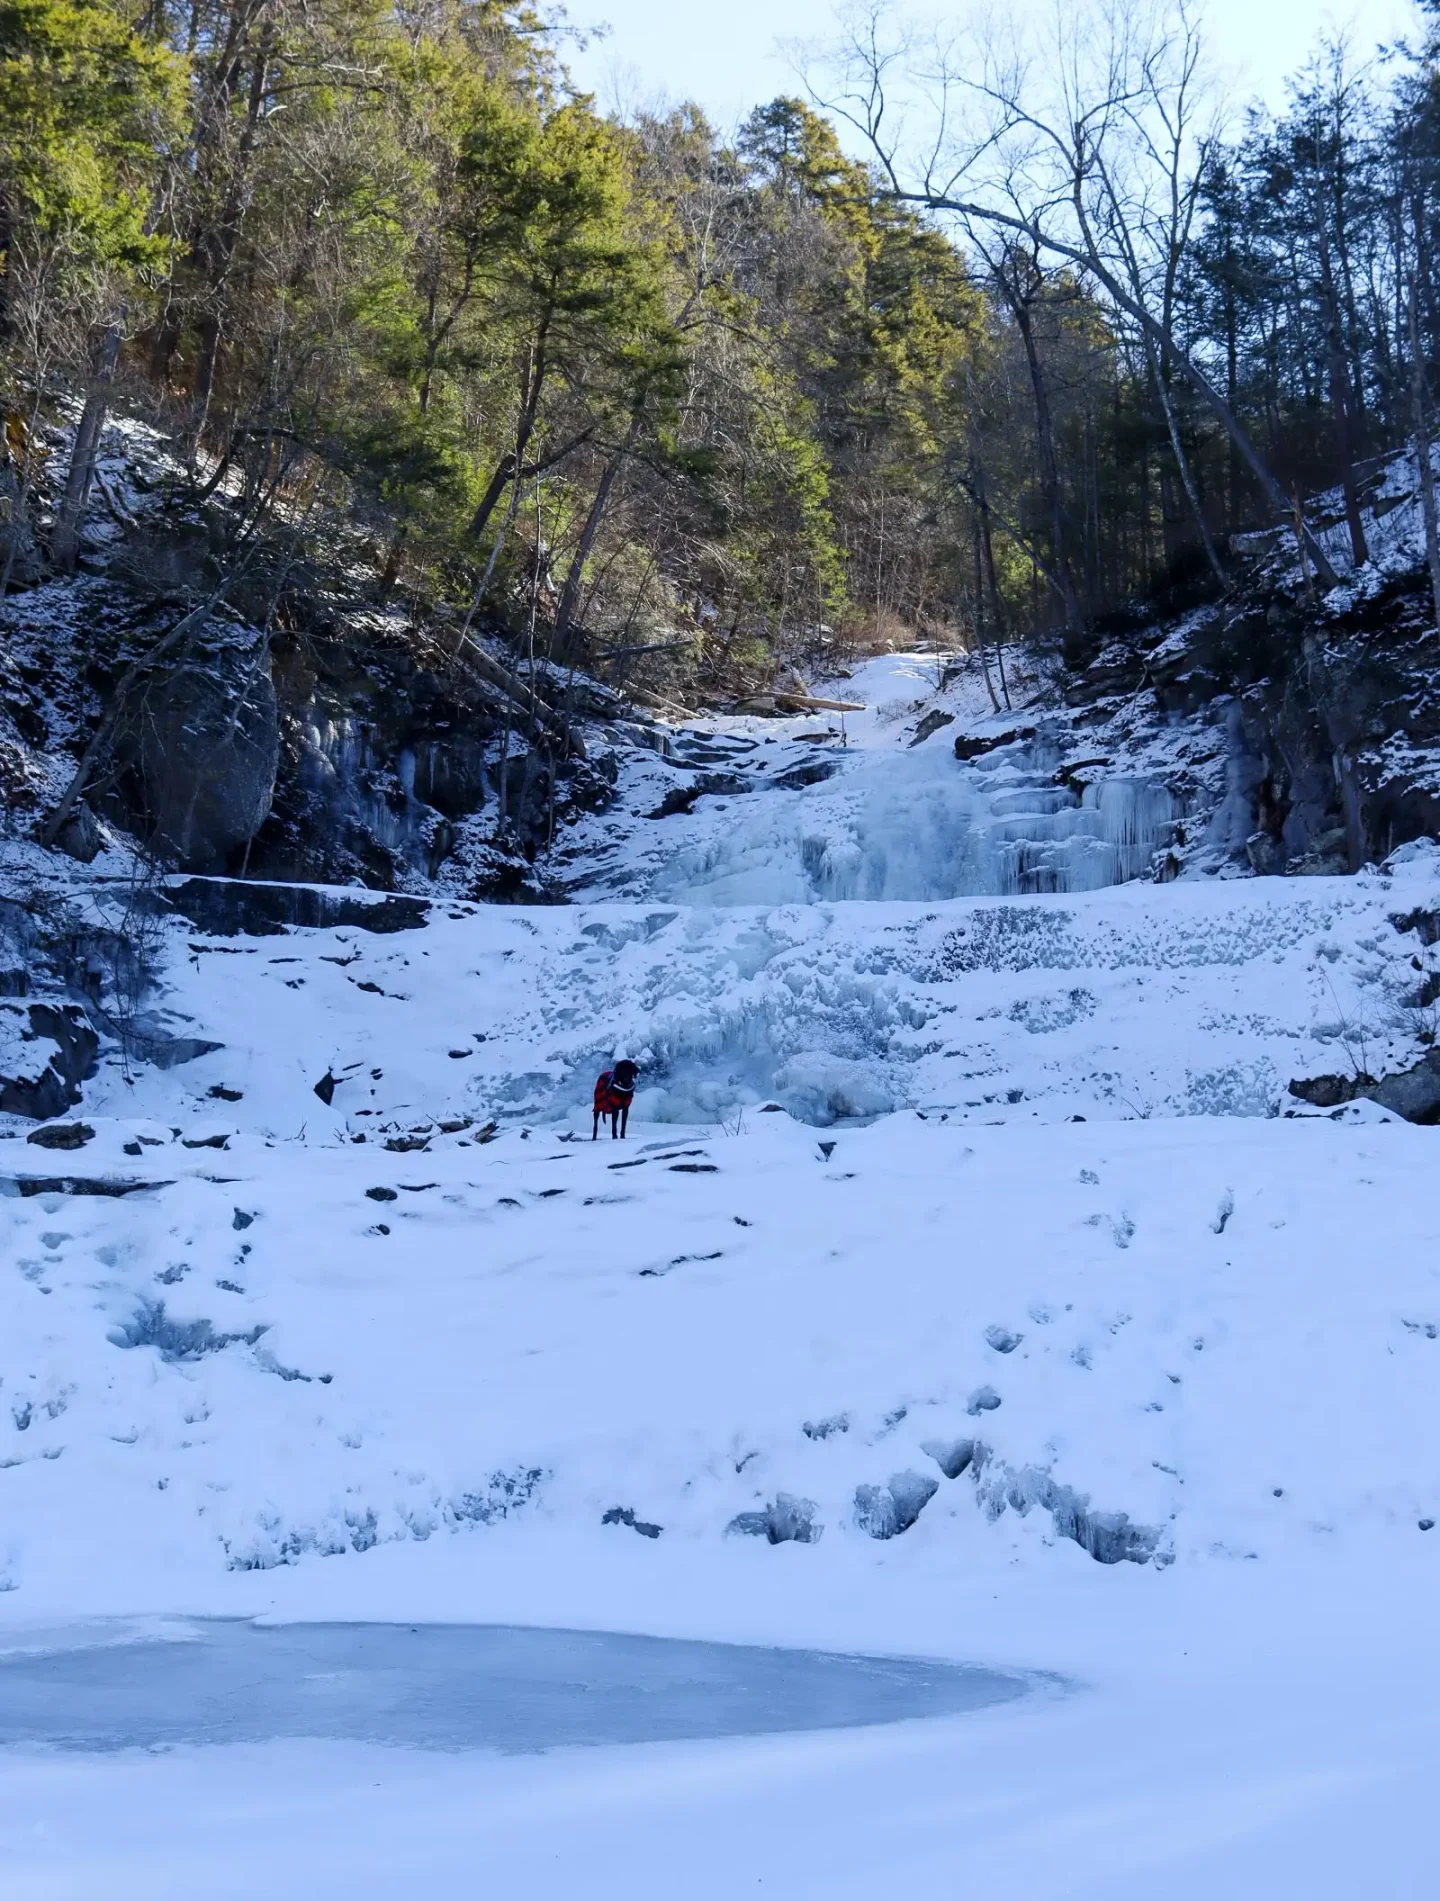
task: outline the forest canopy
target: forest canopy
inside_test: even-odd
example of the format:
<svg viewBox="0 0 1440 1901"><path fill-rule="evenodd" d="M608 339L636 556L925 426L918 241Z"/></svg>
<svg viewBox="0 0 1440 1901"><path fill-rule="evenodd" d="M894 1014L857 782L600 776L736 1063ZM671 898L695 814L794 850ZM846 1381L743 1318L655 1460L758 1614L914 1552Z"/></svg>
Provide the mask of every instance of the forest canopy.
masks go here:
<svg viewBox="0 0 1440 1901"><path fill-rule="evenodd" d="M884 41L884 8L857 17L819 99L776 98L724 131L693 106L609 118L567 78L564 22L500 0L191 0L0 0L0 370L7 519L31 505L30 431L66 400L84 409L47 533L52 564L74 566L102 418L119 407L165 430L189 474L190 500L229 497L242 534L276 512L339 528L375 602L421 601L599 667L638 655L701 689L750 684L845 641L1039 642L1082 667L1107 616L1138 595L1223 579L1233 535L1287 522L1323 573L1315 497L1337 491L1355 559L1364 559L1361 501L1384 456L1409 439L1427 444L1440 343L1440 100L1433 43L1369 65L1342 42L1322 44L1294 78L1284 110L1227 125L1204 106L1204 37L1187 12L1129 13L1100 27L1093 92L1077 59L1057 118L1018 68L982 54L941 79L988 115L984 144L910 168L874 120L900 55ZM11 531L0 594L23 584Z"/></svg>

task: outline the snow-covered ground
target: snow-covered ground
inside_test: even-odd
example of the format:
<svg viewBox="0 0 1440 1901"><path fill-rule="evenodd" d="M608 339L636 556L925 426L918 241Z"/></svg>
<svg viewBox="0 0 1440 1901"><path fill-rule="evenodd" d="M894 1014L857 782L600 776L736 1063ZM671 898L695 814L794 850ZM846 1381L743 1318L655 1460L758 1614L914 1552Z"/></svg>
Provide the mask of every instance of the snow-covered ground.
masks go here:
<svg viewBox="0 0 1440 1901"><path fill-rule="evenodd" d="M942 1658L1034 1674L1025 1697L964 1714L851 1731L599 1747L511 1757L293 1739L86 1756L15 1746L0 1758L0 1867L17 1897L620 1896L1121 1896L1429 1895L1434 1880L1427 1811L1440 1756L1440 1661L1431 1630L1440 1538L1440 1302L1433 1131L1364 1102L1319 1115L1288 1094L1290 1079L1404 1068L1423 1053L1440 860L1415 848L1357 880L1202 880L1023 896L837 902L797 887L742 905L640 864L633 898L535 910L435 905L424 928L381 936L357 926L223 939L173 921L159 1028L221 1046L170 1070L106 1060L79 1113L94 1134L74 1151L0 1139L0 1699L4 1653L171 1635L199 1616L511 1623ZM870 714L857 768L898 801L963 774L943 731L911 750ZM589 1140L593 1074L623 1047L646 1071L626 1145ZM774 844L804 792L761 787L735 801Z"/></svg>

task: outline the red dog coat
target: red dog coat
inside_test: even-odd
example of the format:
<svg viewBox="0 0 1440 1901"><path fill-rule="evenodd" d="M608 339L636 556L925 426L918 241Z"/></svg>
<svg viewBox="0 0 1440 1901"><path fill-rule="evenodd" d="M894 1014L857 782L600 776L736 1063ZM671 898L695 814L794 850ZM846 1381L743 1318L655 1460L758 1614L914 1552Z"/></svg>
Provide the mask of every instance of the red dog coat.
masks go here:
<svg viewBox="0 0 1440 1901"><path fill-rule="evenodd" d="M607 1070L600 1075L596 1082L594 1096L594 1114L601 1116L615 1115L628 1107L633 1098L634 1089L623 1090L615 1083L613 1071Z"/></svg>

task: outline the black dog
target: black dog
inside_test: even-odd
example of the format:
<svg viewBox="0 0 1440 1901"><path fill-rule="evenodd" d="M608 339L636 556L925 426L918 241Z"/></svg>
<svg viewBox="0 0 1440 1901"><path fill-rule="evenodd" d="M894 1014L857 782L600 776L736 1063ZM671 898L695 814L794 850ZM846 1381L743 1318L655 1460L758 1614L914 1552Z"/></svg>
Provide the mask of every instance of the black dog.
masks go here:
<svg viewBox="0 0 1440 1901"><path fill-rule="evenodd" d="M596 1081L594 1096L594 1119L592 1141L597 1139L601 1117L608 1117L611 1123L612 1139L623 1139L628 1127L628 1116L637 1081L637 1066L629 1059L620 1059L612 1070L604 1071Z"/></svg>

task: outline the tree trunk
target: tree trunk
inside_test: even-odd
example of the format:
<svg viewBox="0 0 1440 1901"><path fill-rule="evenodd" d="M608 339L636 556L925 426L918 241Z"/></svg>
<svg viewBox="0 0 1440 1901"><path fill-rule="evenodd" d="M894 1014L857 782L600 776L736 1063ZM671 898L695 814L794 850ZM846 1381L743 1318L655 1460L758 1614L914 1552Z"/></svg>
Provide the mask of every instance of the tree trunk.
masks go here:
<svg viewBox="0 0 1440 1901"><path fill-rule="evenodd" d="M1003 658L1003 611L999 591L994 557L989 504L986 493L983 467L978 469L980 504L981 536L986 568L994 629L998 673L1006 710L1012 709L1005 677Z"/></svg>
<svg viewBox="0 0 1440 1901"><path fill-rule="evenodd" d="M1002 710L992 682L986 651L984 621L984 594L979 515L977 510L973 516L973 532L975 630L984 681L995 714Z"/></svg>
<svg viewBox="0 0 1440 1901"><path fill-rule="evenodd" d="M1342 467L1343 494L1353 562L1358 567L1368 559L1355 472L1358 448L1355 426L1355 402L1346 355L1342 313L1334 278L1328 237L1321 221L1318 225L1321 288L1325 312L1327 370L1332 411L1336 424Z"/></svg>
<svg viewBox="0 0 1440 1901"><path fill-rule="evenodd" d="M1224 322L1226 349L1226 400L1232 410L1238 408L1238 326L1231 249L1227 234ZM1240 459L1236 445L1232 439L1227 442L1227 532L1234 533L1238 527L1240 518L1239 493L1241 478Z"/></svg>
<svg viewBox="0 0 1440 1901"><path fill-rule="evenodd" d="M269 75L279 35L273 15L265 19L255 51L245 122L236 151L234 165L219 222L201 243L210 256L208 292L210 303L201 324L201 345L193 393L192 444L198 450L208 419L224 328L223 317L224 293L240 236L246 207L246 188L262 115ZM261 0L262 10L270 0Z"/></svg>
<svg viewBox="0 0 1440 1901"><path fill-rule="evenodd" d="M1408 314L1411 365L1410 374L1412 410L1427 558L1432 588L1432 598L1437 628L1440 628L1440 522L1437 518L1436 484L1432 459L1432 444L1427 410L1424 361L1421 352L1417 304L1419 291L1413 276L1409 287Z"/></svg>
<svg viewBox="0 0 1440 1901"><path fill-rule="evenodd" d="M78 560L81 526L94 475L100 439L108 408L108 398L118 361L124 312L106 330L99 352L96 368L76 433L66 483L51 540L51 554L54 565L63 572L73 572Z"/></svg>
<svg viewBox="0 0 1440 1901"><path fill-rule="evenodd" d="M1056 575L1065 618L1068 643L1073 644L1083 630L1084 618L1074 584L1065 537L1061 491L1049 399L1043 369L1035 343L1031 313L1024 300L1007 292L1023 341L1035 404L1041 481L1052 534Z"/></svg>
<svg viewBox="0 0 1440 1901"><path fill-rule="evenodd" d="M10 256L13 244L13 222L10 204L2 184L0 184L0 344L7 340L12 328L10 287Z"/></svg>
<svg viewBox="0 0 1440 1901"><path fill-rule="evenodd" d="M555 621L554 638L556 652L563 652L567 646L571 627L578 604L584 568L600 526L623 456L618 453L605 468L588 513L565 579Z"/></svg>
<svg viewBox="0 0 1440 1901"><path fill-rule="evenodd" d="M525 452L535 428L547 369L546 348L547 326L543 323L522 380L521 404L513 446L501 460L470 522L468 533L472 539L479 539L483 534L509 483L520 477Z"/></svg>
<svg viewBox="0 0 1440 1901"><path fill-rule="evenodd" d="M1160 403L1175 464L1193 518L1200 535L1207 561L1216 579L1223 585L1226 578L1212 538L1187 454L1183 445L1166 373L1166 356L1158 356L1147 340L1147 351L1156 393Z"/></svg>
<svg viewBox="0 0 1440 1901"><path fill-rule="evenodd" d="M641 420L636 415L631 422L623 445L605 467L589 510L567 574L556 616L554 634L556 652L563 652L578 605L584 569L608 506L613 487L624 461L632 449L639 434Z"/></svg>

